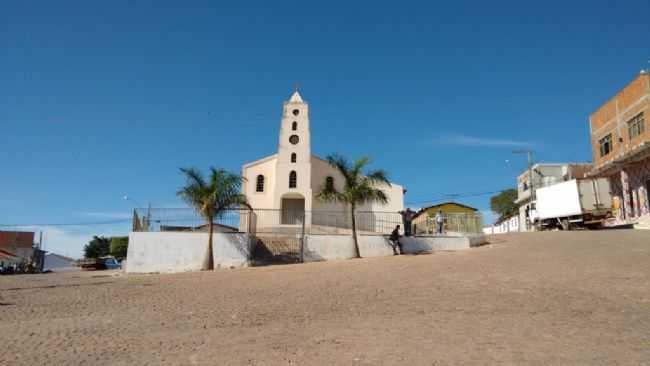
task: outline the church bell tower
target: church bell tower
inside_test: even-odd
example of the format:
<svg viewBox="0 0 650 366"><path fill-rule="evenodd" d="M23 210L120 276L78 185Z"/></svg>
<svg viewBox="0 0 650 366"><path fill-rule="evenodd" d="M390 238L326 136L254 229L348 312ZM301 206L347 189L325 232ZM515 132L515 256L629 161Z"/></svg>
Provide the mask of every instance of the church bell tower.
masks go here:
<svg viewBox="0 0 650 366"><path fill-rule="evenodd" d="M276 186L276 197L279 201L275 207L280 207L284 210L298 211L303 210L311 210L312 197L311 182L311 155L310 142L309 105L304 101L296 88L289 100L284 103L278 146Z"/></svg>

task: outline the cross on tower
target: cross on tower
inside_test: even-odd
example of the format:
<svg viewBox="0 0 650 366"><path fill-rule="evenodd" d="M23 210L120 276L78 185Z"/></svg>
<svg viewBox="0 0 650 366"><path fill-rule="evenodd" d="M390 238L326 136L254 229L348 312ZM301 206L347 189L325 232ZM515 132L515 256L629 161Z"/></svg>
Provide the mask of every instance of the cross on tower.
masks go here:
<svg viewBox="0 0 650 366"><path fill-rule="evenodd" d="M294 91L297 92L299 91L300 84L298 83L294 83Z"/></svg>

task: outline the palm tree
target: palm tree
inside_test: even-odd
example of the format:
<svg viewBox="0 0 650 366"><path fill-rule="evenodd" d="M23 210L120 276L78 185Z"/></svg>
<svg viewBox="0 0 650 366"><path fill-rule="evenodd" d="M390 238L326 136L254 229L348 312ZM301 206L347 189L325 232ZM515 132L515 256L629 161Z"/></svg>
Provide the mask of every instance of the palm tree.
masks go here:
<svg viewBox="0 0 650 366"><path fill-rule="evenodd" d="M238 205L247 205L245 196L240 193L240 189L244 178L236 174L231 173L225 170L211 167L209 179L205 179L200 171L194 168L185 169L181 167L181 172L186 176L187 184L178 191L177 195L182 199L207 221L209 230L208 245L208 254L205 262L203 266L203 270L210 270L214 268L213 256L213 239L214 219L219 217L228 209Z"/></svg>
<svg viewBox="0 0 650 366"><path fill-rule="evenodd" d="M330 165L339 171L344 178L344 186L342 191L339 191L334 187L333 180L328 178L317 196L319 200L327 202L337 202L344 203L350 210L351 215L352 231L355 249L356 258L361 258L359 247L356 228L356 219L355 214L357 206L367 203L376 202L384 204L388 202L388 198L383 190L376 188L380 185L384 185L391 186L386 176L386 172L382 170L371 171L363 175L363 170L371 161L368 157L364 157L351 163L345 158L339 155L330 155L326 159Z"/></svg>

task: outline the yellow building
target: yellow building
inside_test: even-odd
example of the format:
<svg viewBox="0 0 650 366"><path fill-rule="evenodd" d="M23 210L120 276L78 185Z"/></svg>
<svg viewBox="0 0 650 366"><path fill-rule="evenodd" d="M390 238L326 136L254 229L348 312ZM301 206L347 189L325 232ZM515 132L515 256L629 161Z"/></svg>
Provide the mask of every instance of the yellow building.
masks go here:
<svg viewBox="0 0 650 366"><path fill-rule="evenodd" d="M482 227L481 218L477 209L469 206L454 202L447 202L426 207L419 210L413 220L414 230L415 233L431 233L435 232L434 217L440 210L445 220L445 231L462 232L478 232Z"/></svg>

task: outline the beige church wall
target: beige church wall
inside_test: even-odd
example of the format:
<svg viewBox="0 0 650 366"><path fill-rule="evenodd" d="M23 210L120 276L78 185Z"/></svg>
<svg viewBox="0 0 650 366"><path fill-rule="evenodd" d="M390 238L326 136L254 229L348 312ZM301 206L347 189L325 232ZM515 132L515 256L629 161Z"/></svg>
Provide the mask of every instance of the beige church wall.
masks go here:
<svg viewBox="0 0 650 366"><path fill-rule="evenodd" d="M398 212L404 209L403 191L403 187L397 184L391 183L390 187L385 186L381 186L381 189L385 192L389 199L388 204L373 203L367 206L369 211L390 212Z"/></svg>
<svg viewBox="0 0 650 366"><path fill-rule="evenodd" d="M327 176L333 176L335 188L340 191L344 188L344 178L341 173L331 166L328 162L313 156L312 159L312 177L314 195L318 194L322 188ZM370 211L397 212L403 210L403 187L392 183L390 187L383 185L379 188L383 190L389 198L389 202L385 205L376 203L372 204L364 204L357 209L360 211ZM340 211L345 209L345 205L334 203L319 202L314 198L313 210L325 210Z"/></svg>
<svg viewBox="0 0 650 366"><path fill-rule="evenodd" d="M255 209L270 209L274 207L275 174L276 164L276 160L274 157L264 161L262 161L257 164L244 166L242 172L242 176L246 179L244 183L244 193L248 199L248 203ZM265 177L264 192L256 192L257 176L261 174Z"/></svg>
<svg viewBox="0 0 650 366"><path fill-rule="evenodd" d="M313 156L312 155L311 160L312 189L314 195L313 206L313 210L330 211L341 211L345 210L345 205L339 203L323 202L317 199L316 196L322 189L325 183L326 177L331 176L334 180L334 185L336 189L340 191L344 188L344 178L340 172L339 172L325 161Z"/></svg>

